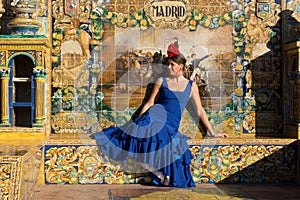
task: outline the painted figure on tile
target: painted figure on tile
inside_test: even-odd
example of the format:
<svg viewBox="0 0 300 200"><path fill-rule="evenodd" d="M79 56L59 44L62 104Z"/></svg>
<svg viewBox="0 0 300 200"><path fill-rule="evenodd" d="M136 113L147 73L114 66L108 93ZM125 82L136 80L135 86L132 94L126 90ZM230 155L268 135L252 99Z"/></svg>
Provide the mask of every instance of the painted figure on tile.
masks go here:
<svg viewBox="0 0 300 200"><path fill-rule="evenodd" d="M71 18L71 23L68 30L66 30L66 34L65 41L62 43L61 50L62 55L66 54L70 54L66 56L69 56L73 57L80 62L79 59L80 57L80 60L83 55L87 59L91 58L90 57L89 44L91 37L89 33L81 28L80 24L80 20L76 18L75 19Z"/></svg>
<svg viewBox="0 0 300 200"><path fill-rule="evenodd" d="M248 23L248 33L250 29L250 37L259 37L262 39L261 40L257 42L265 42L270 38L268 38L271 33L271 29L267 27L272 26L273 26L277 23L280 18L279 14L281 13L281 5L275 2L277 1L273 0L270 0L267 2L263 1L263 2L252 1L249 3L245 5L245 13L246 13L249 20Z"/></svg>
<svg viewBox="0 0 300 200"><path fill-rule="evenodd" d="M61 49L61 66L54 68L53 75L54 85L62 84L67 85L74 84L74 80L79 85L87 84L88 77L86 68L84 63L88 61L91 56L90 53L89 44L91 36L90 36L89 32L83 29L84 25L80 25L80 20L76 18L71 18L70 24L62 24L62 28L65 32L65 36L62 41L60 51Z"/></svg>
<svg viewBox="0 0 300 200"><path fill-rule="evenodd" d="M249 19L247 25L247 34L250 40L258 40L260 42L265 42L269 39L267 33L266 35L262 27L259 23L259 19L256 16L254 11L250 10L249 10L247 14Z"/></svg>
<svg viewBox="0 0 300 200"><path fill-rule="evenodd" d="M154 55L149 51L145 52L141 50L137 51L136 49L131 51L122 52L122 54L116 60L116 75L117 75L116 79L118 83L118 90L125 92L132 91L136 90L131 86L143 85L148 82L152 82L154 76L158 73L164 73L158 68L162 68L161 66L159 67L154 63L153 59Z"/></svg>
<svg viewBox="0 0 300 200"><path fill-rule="evenodd" d="M246 44L245 49L246 55L245 53L245 58L252 60L266 53L270 50L267 46L268 41L276 34L270 27L274 27L280 18L279 13L280 15L281 9L281 5L276 3L275 0L269 0L267 1L252 1L245 4L245 9L244 13L246 13L248 21L247 24L247 31L245 35L245 40Z"/></svg>

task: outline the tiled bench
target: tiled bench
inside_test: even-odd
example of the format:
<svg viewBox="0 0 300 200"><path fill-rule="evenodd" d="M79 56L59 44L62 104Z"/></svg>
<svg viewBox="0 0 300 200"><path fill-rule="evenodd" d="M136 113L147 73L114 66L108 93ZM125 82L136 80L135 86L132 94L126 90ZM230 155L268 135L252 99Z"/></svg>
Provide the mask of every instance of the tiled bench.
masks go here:
<svg viewBox="0 0 300 200"><path fill-rule="evenodd" d="M245 183L250 182L254 183L269 182L288 182L295 181L297 177L297 157L298 145L297 140L291 139L246 139L248 138L237 139L229 138L224 140L211 138L190 141L190 149L195 157L192 163L191 167L194 179L197 184L206 183ZM119 184L136 183L136 177L132 174L128 174L122 171L121 166L116 163L109 162L104 157L100 157L97 153L97 146L95 141L87 139L74 139L59 139L49 140L44 143L44 179L46 184Z"/></svg>

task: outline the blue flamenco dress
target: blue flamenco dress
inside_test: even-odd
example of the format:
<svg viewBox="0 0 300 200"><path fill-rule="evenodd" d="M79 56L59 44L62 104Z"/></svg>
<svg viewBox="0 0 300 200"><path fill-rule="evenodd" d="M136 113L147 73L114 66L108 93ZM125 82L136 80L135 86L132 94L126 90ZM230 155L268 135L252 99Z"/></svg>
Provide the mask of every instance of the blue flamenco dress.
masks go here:
<svg viewBox="0 0 300 200"><path fill-rule="evenodd" d="M121 126L112 126L92 135L99 147L99 150L114 161L125 163L132 158L137 165L141 166L151 174L154 184L182 188L195 186L190 170L190 166L193 156L189 150L187 142L190 138L182 134L178 131L183 111L189 99L192 83L190 80L184 91L173 91L168 88L167 82L165 77L163 77L162 85L160 89L158 102L151 107L142 115L132 120ZM136 167L136 173L140 172Z"/></svg>

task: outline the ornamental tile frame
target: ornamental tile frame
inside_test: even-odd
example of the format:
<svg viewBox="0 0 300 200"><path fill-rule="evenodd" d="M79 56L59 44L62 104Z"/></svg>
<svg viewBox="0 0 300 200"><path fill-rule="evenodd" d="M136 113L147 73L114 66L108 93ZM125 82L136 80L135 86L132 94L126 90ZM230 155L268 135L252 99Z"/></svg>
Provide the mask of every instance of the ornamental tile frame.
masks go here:
<svg viewBox="0 0 300 200"><path fill-rule="evenodd" d="M1 177L1 198L10 200L31 199L34 194L34 190L37 189L39 182L39 178L40 170L42 159L42 155L41 146L33 147L23 146L1 145L0 165ZM10 152L6 152L7 149Z"/></svg>
<svg viewBox="0 0 300 200"><path fill-rule="evenodd" d="M296 181L297 167L296 161L297 151L297 143L295 139L233 139L226 141L215 139L200 139L190 144L190 150L194 157L191 164L191 169L194 181L198 184L205 183L259 183L266 182L270 183L292 181ZM58 139L45 142L44 147L44 180L46 184L133 184L137 183L139 174L131 174L129 170L137 164L133 162L126 163L126 171L122 164L111 161L106 157L98 153L98 149L95 142L87 139L78 142L78 140L60 140Z"/></svg>
<svg viewBox="0 0 300 200"><path fill-rule="evenodd" d="M125 120L133 113L135 108L130 107L123 112L114 112L109 109L97 111L99 104L103 108L102 100L110 97L101 91L102 85L97 85L100 80L99 75L106 71L108 77L117 75L117 69L108 69L109 63L104 62L99 54L105 51L112 52L116 51L109 49L108 44L114 44L116 28L118 32L140 29L143 36L152 38L151 34L147 36L147 32L153 32L150 30L161 29L179 31L186 27L190 32L196 32L204 29L215 30L225 27L232 27L232 47L235 55L231 65L232 80L236 81L230 86L232 91L228 96L229 103L217 111L208 112L211 122L218 122L213 125L221 131L228 127L233 127L234 131L229 132L234 136L255 136L255 107L256 101L252 89L252 72L249 66L252 59L253 49L257 42L256 35L249 36L248 26L249 14L252 12L261 17L258 21L262 24L276 25L281 5L272 0L262 2L258 1L212 1L208 4L203 1L190 1L186 0L178 1L124 1L120 0L101 2L78 1L78 9L65 11L68 1L53 1L53 26L52 43L53 47L52 58L53 87L52 100L52 127L54 133L83 132L97 130L95 123L98 119L111 121L116 124L116 118ZM68 32L74 28L78 30L77 34L81 37L85 34L82 30L89 30L89 50L81 43L82 52L75 53L72 59L61 43L69 39ZM153 16L153 7L165 9L167 5L182 9L182 17L170 16L163 19ZM77 116L76 111L86 119L90 119L86 124L84 130L71 119ZM271 38L274 34L270 28L263 26L263 30L266 34L266 38ZM261 11L256 9L259 6L268 7L267 13L269 17L266 19ZM161 16L167 14L162 10L155 10ZM73 71L69 72L62 67L71 67ZM223 127L218 128L221 122L226 123ZM71 116L70 121L63 121ZM90 106L84 107L85 103Z"/></svg>

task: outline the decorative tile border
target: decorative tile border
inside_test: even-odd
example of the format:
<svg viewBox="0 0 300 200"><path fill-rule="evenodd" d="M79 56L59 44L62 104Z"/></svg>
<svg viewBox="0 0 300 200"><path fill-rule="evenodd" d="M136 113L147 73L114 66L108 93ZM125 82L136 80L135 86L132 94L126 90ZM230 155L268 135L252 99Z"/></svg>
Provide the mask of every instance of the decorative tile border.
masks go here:
<svg viewBox="0 0 300 200"><path fill-rule="evenodd" d="M0 173L1 183L0 187L1 193L1 199L14 200L24 200L31 199L34 191L38 184L38 179L40 171L41 157L42 156L41 151L41 147L34 147L27 151L23 151L24 154L20 153L16 153L20 155L6 156L0 156Z"/></svg>
<svg viewBox="0 0 300 200"><path fill-rule="evenodd" d="M19 195L20 174L21 168L21 157L16 157L2 156L4 157L0 157L0 162L1 178L2 182L1 187L2 198L5 199L13 200L18 199Z"/></svg>
<svg viewBox="0 0 300 200"><path fill-rule="evenodd" d="M195 158L192 161L191 168L194 179L196 183L215 183L224 182L228 183L263 182L282 182L295 180L296 174L296 157L297 145L295 145L295 140L285 139L254 139L222 141L213 139L198 141L202 143L190 145L190 149ZM107 157L99 156L97 145L91 140L84 140L80 142L71 141L65 142L57 140L51 143L50 141L45 144L44 148L45 184L89 184L93 183L102 184L119 184L136 183L136 179L133 175L124 173L121 165L117 163L109 162Z"/></svg>

